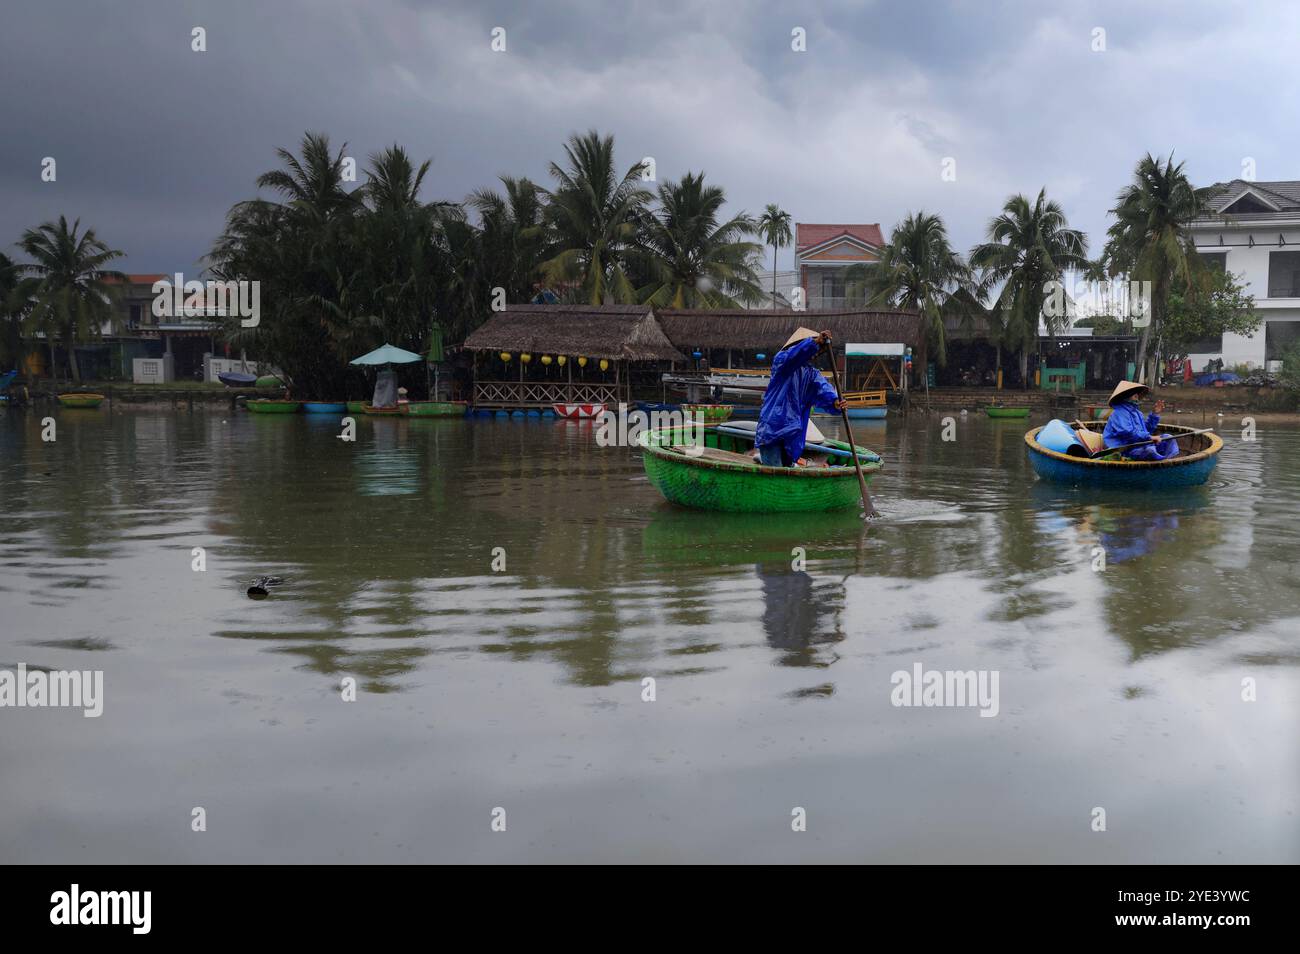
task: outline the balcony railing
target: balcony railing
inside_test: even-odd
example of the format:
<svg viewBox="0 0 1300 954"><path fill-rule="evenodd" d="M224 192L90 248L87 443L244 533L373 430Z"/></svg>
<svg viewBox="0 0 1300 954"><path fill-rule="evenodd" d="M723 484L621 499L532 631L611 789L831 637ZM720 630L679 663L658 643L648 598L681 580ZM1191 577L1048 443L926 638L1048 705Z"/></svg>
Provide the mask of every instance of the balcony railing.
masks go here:
<svg viewBox="0 0 1300 954"><path fill-rule="evenodd" d="M617 404L620 399L618 389L614 383L571 383L476 381L474 385L474 406L482 408L545 408L557 403Z"/></svg>

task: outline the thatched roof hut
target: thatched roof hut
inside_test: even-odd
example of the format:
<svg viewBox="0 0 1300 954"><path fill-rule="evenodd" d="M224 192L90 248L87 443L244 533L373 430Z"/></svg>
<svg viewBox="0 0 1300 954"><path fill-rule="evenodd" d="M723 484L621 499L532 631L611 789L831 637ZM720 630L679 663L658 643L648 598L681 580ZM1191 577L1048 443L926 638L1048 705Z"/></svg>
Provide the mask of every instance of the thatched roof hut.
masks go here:
<svg viewBox="0 0 1300 954"><path fill-rule="evenodd" d="M816 310L684 310L656 309L655 314L668 338L677 349L689 353L693 349L729 349L775 353L799 326L820 330L830 330L840 349L847 342L877 342L900 343L919 349L924 336L921 316L914 312L860 309Z"/></svg>
<svg viewBox="0 0 1300 954"><path fill-rule="evenodd" d="M687 361L668 339L649 305L530 305L511 305L494 315L466 338L463 347L470 351L579 355L616 361Z"/></svg>

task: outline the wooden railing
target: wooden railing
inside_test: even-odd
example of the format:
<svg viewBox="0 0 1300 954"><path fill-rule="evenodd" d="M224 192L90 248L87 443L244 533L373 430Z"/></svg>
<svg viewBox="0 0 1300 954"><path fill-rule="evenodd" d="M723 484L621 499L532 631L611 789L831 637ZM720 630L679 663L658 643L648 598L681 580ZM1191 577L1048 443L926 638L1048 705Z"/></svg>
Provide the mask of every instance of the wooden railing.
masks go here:
<svg viewBox="0 0 1300 954"><path fill-rule="evenodd" d="M545 408L557 403L597 403L617 404L619 400L618 390L614 383L568 383L477 381L474 386L474 407L526 408L531 407Z"/></svg>

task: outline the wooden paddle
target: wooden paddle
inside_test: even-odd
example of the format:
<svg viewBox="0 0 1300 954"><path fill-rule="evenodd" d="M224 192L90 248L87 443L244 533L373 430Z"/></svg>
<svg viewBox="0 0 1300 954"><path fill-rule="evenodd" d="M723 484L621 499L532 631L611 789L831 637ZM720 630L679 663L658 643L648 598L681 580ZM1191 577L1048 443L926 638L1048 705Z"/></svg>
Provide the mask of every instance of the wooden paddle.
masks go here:
<svg viewBox="0 0 1300 954"><path fill-rule="evenodd" d="M1111 453L1124 451L1133 448L1161 442L1161 438L1153 437L1128 444L1105 448L1095 453L1089 454L1090 458L1097 458ZM1194 430L1179 434L1167 434L1164 439L1171 439L1176 441L1182 438L1213 432L1212 428Z"/></svg>
<svg viewBox="0 0 1300 954"><path fill-rule="evenodd" d="M853 461L864 507L863 518L867 519L878 517L879 513L875 510L868 492L866 481L862 471L857 452L857 446L854 440L846 407L841 406L840 410L848 444ZM841 396L839 373L835 365L833 353L828 342L823 341L822 348L830 358L833 385L836 393L837 401L843 405L843 400Z"/></svg>

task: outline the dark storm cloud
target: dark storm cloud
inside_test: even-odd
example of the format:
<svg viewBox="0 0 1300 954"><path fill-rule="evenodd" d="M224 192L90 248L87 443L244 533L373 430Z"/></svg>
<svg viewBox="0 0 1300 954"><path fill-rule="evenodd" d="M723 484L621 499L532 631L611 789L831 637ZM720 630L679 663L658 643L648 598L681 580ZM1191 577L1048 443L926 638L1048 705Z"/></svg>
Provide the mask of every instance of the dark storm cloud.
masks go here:
<svg viewBox="0 0 1300 954"><path fill-rule="evenodd" d="M1244 157L1255 158L1260 179L1297 177L1291 45L1299 17L1288 8L1176 3L826 3L476 3L307 1L143 3L44 2L6 11L0 39L4 136L0 136L0 241L10 243L26 228L62 213L94 225L106 241L127 251L132 271L190 270L218 233L229 205L252 194L255 176L276 164L275 147L295 147L305 129L322 130L359 159L395 141L434 161L426 196L458 199L504 172L544 181L567 134L592 128L616 134L622 164L655 156L660 180L699 168L727 188L733 207L755 210L775 200L801 221L895 221L917 207L944 214L959 247L971 245L1008 194L1047 188L1098 247L1111 199L1142 152L1175 149L1202 183L1239 175ZM57 184L38 178L44 155L58 159ZM190 30L206 27L208 52L191 52ZM957 161L957 182L940 180L940 163L948 155ZM789 49L793 27L807 30L807 53ZM507 53L489 49L492 28L506 29ZM1106 53L1092 52L1092 29L1106 29Z"/></svg>

